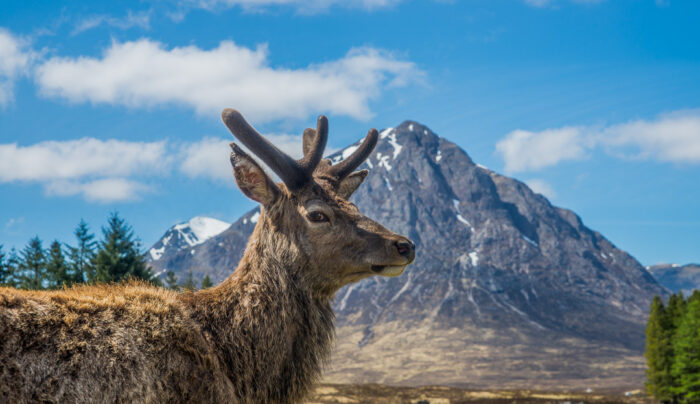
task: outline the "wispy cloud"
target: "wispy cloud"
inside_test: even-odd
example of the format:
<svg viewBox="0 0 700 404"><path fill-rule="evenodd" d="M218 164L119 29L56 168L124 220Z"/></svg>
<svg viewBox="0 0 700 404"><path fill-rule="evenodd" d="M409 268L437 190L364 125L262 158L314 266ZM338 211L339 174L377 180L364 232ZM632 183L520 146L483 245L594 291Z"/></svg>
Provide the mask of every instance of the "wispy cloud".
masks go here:
<svg viewBox="0 0 700 404"><path fill-rule="evenodd" d="M144 11L135 13L129 10L125 16L120 18L107 15L94 15L81 19L75 26L72 32L72 35L76 35L83 32L96 28L102 25L106 25L123 30L129 29L135 27L146 29L150 27L150 11Z"/></svg>
<svg viewBox="0 0 700 404"><path fill-rule="evenodd" d="M369 11L394 6L403 0L185 0L179 2L180 8L184 10L193 8L197 8L209 10L215 10L225 8L238 7L248 11L262 11L272 7L287 7L295 9L299 14L313 14L326 11L332 7L337 6L347 8L365 9Z"/></svg>
<svg viewBox="0 0 700 404"><path fill-rule="evenodd" d="M630 159L650 159L665 162L692 164L700 164L700 110L684 110L662 115L653 120L635 120L605 127L564 127L534 132L517 130L510 133L495 146L505 163L505 170L509 172L531 171L558 164L563 161L582 159L587 157L593 149L601 149L613 156Z"/></svg>
<svg viewBox="0 0 700 404"><path fill-rule="evenodd" d="M191 46L167 49L163 44L146 39L134 42L113 43L101 58L84 57L70 58L53 57L36 67L36 81L45 95L66 98L74 102L85 102L117 104L133 107L143 107L166 104L178 104L190 107L202 114L218 114L223 106L234 105L252 119L263 121L287 118L304 118L312 112L321 110L362 119L372 117L369 101L379 96L386 87L404 86L422 77L422 72L411 62L402 60L383 50L371 48L351 49L342 59L311 65L300 70L269 66L267 47L263 44L252 50L226 40L214 49L206 50Z"/></svg>
<svg viewBox="0 0 700 404"><path fill-rule="evenodd" d="M84 138L79 140L41 142L30 146L19 146L15 144L0 144L0 182L37 182L42 184L47 194L64 196L81 194L90 201L108 202L137 199L138 193L146 190L148 186L126 178L138 175L164 173L171 164L166 153L166 142L129 142L114 140L100 140L92 138Z"/></svg>
<svg viewBox="0 0 700 404"><path fill-rule="evenodd" d="M233 139L224 139L207 137L198 142L188 143L181 145L179 154L180 158L179 170L188 176L193 178L201 177L232 184L232 173L229 158L231 151L229 145ZM301 136L282 134L265 134L266 138L281 150L293 157L300 158L302 153L301 147L302 143ZM268 173L273 174L269 169Z"/></svg>
<svg viewBox="0 0 700 404"><path fill-rule="evenodd" d="M101 140L93 138L83 138L78 140L58 141L47 141L28 146L19 146L15 143L11 144L0 144L0 182L72 179L84 177L102 177L125 176L146 171L162 171L167 165L166 145L164 141L156 142L130 142L115 140Z"/></svg>
<svg viewBox="0 0 700 404"><path fill-rule="evenodd" d="M14 100L14 84L17 78L25 73L26 69L30 64L33 57L33 53L28 47L26 42L10 33L10 32L0 28L0 107L4 107Z"/></svg>
<svg viewBox="0 0 700 404"><path fill-rule="evenodd" d="M555 0L524 0L525 4L535 7L540 8L555 6L563 1ZM604 2L606 0L568 0L569 2L581 4L596 4Z"/></svg>
<svg viewBox="0 0 700 404"><path fill-rule="evenodd" d="M580 159L584 157L586 148L585 139L582 135L582 127L564 127L555 129L550 129L539 132L533 132L522 130L517 130L510 133L503 139L496 144L496 151L501 154L505 162L505 171L512 172L534 170L553 165L565 160Z"/></svg>
<svg viewBox="0 0 700 404"><path fill-rule="evenodd" d="M24 217L18 217L14 218L10 218L5 224L5 228L6 230L10 230L24 223Z"/></svg>
<svg viewBox="0 0 700 404"><path fill-rule="evenodd" d="M700 110L688 110L666 114L653 121L637 120L618 125L614 125L602 130L597 137L599 143L615 153L622 153L629 157L655 160L668 162L700 164Z"/></svg>
<svg viewBox="0 0 700 404"><path fill-rule="evenodd" d="M525 181L526 185L530 188L536 193L538 193L550 199L554 199L557 195L555 190L549 183L544 180L536 178L532 178Z"/></svg>
<svg viewBox="0 0 700 404"><path fill-rule="evenodd" d="M27 146L19 146L15 144L0 144L0 183L25 182L41 184L47 196L80 196L90 202L105 203L134 201L155 190L149 183L152 179L183 174L192 178L199 178L233 184L233 178L229 160L231 139L206 137L198 141L188 142L135 142L116 140L101 140L90 138L62 141L47 141ZM301 157L301 136L282 134L266 134L265 137L286 153L295 158Z"/></svg>
<svg viewBox="0 0 700 404"><path fill-rule="evenodd" d="M152 188L140 182L124 178L106 178L102 179L83 181L69 181L65 180L51 181L46 183L44 188L47 195L52 196L67 196L80 195L90 202L104 203L121 202L139 200L146 193L151 191Z"/></svg>

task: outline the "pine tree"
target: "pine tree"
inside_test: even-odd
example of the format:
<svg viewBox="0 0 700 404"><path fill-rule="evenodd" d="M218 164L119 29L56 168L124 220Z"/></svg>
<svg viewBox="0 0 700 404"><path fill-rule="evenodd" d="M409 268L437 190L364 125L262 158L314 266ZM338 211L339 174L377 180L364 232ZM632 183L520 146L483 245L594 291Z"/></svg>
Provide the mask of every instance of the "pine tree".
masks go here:
<svg viewBox="0 0 700 404"><path fill-rule="evenodd" d="M650 313L646 330L646 347L645 354L647 366L646 372L647 376L646 388L648 393L657 399L664 402L671 401L673 397L673 393L671 389L673 379L671 373L672 358L673 352L670 338L669 337L669 323L667 314L660 296L655 296L651 304Z"/></svg>
<svg viewBox="0 0 700 404"><path fill-rule="evenodd" d="M18 254L15 248L12 248L9 253L6 257L5 262L5 278L4 285L14 287L19 287L19 281L18 277L20 264L20 259Z"/></svg>
<svg viewBox="0 0 700 404"><path fill-rule="evenodd" d="M193 274L191 270L189 270L188 273L186 280L182 285L182 289L189 291L192 291L196 289L196 282L193 277Z"/></svg>
<svg viewBox="0 0 700 404"><path fill-rule="evenodd" d="M668 350L667 352L670 377L667 381L668 385L668 389L671 393L671 402L677 402L679 398L678 393L680 385L678 378L672 373L672 367L675 360L674 344L678 327L682 321L686 310L686 301L681 290L676 294L672 294L669 298L665 313L665 317L666 331L668 343Z"/></svg>
<svg viewBox="0 0 700 404"><path fill-rule="evenodd" d="M206 289L212 287L213 285L213 284L209 276L210 275L205 275L205 276L202 281L201 287L202 289Z"/></svg>
<svg viewBox="0 0 700 404"><path fill-rule="evenodd" d="M69 268L64 256L62 247L59 241L55 240L51 245L49 249L49 254L47 264L46 263L47 276L49 283L49 287L54 288L60 288L64 286L69 286L73 283L73 279L69 273Z"/></svg>
<svg viewBox="0 0 700 404"><path fill-rule="evenodd" d="M94 262L96 254L95 249L97 244L94 240L94 234L90 233L88 226L82 218L74 233L78 244L74 247L68 245L68 257L70 261L70 266L73 283L92 282L96 281L96 272Z"/></svg>
<svg viewBox="0 0 700 404"><path fill-rule="evenodd" d="M20 287L27 289L42 289L44 281L46 280L46 256L41 241L37 235L30 240L28 245L21 252L19 269L20 273Z"/></svg>
<svg viewBox="0 0 700 404"><path fill-rule="evenodd" d="M173 290L177 290L179 289L177 277L173 271L168 270L166 273L165 283L166 282L168 288Z"/></svg>
<svg viewBox="0 0 700 404"><path fill-rule="evenodd" d="M8 261L6 255L3 251L3 246L4 245L0 244L0 287L9 284L10 280L10 269Z"/></svg>
<svg viewBox="0 0 700 404"><path fill-rule="evenodd" d="M688 301L685 313L676 333L674 341L674 350L673 375L678 379L678 386L675 390L682 402L695 403L700 402L700 294L694 293Z"/></svg>
<svg viewBox="0 0 700 404"><path fill-rule="evenodd" d="M686 307L686 301L683 295L682 290L676 294L672 294L669 299L666 310L666 315L670 322L671 329L675 332L678 327L684 316L685 311Z"/></svg>
<svg viewBox="0 0 700 404"><path fill-rule="evenodd" d="M96 282L118 282L131 277L154 282L153 276L145 260L145 255L139 251L139 243L134 238L133 229L115 212L110 215L107 227L102 227L103 239L100 244L95 260Z"/></svg>

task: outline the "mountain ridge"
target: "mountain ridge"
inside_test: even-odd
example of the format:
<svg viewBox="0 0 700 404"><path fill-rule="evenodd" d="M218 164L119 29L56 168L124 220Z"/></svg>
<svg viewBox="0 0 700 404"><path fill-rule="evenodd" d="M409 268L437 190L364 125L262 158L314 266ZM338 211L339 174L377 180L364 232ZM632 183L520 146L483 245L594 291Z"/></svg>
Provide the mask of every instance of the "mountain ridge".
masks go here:
<svg viewBox="0 0 700 404"><path fill-rule="evenodd" d="M465 151L416 121L405 121L399 126L382 130L376 149L361 168L370 168L370 174L351 199L363 213L398 233L406 235L417 244L416 262L400 277L390 279L372 278L340 289L335 300L339 343L330 369L325 373L329 381L380 382L399 384L428 383L483 386L495 381L516 387L528 375L540 375L546 383L576 382L576 374L588 381L597 378L601 366L610 366L610 379L640 384L643 377L642 351L647 307L653 295L667 295L668 291L657 283L644 267L597 232L589 229L575 212L555 206L521 182L475 164ZM153 266L180 271L191 269L199 279L207 274L219 282L232 272L254 227L255 208L233 223L227 230L187 252L182 251L153 262ZM348 155L356 143L329 156L336 163ZM577 358L578 364L561 367L556 361L565 357ZM512 365L498 371L490 368L496 359ZM412 344L408 359L400 355ZM424 360L430 358L442 358L440 364ZM401 338L402 344L391 343L393 338ZM449 374L448 369L459 369L459 374ZM546 346L560 353L547 352Z"/></svg>
<svg viewBox="0 0 700 404"><path fill-rule="evenodd" d="M692 263L683 265L675 264L659 264L646 267L657 280L661 284L675 293L681 292L688 296L695 290L700 289L700 264Z"/></svg>

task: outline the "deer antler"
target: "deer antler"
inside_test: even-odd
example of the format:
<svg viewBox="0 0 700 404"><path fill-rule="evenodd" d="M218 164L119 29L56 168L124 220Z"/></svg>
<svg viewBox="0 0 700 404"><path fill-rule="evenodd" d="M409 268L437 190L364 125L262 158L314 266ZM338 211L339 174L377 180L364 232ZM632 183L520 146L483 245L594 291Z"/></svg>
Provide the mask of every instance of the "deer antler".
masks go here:
<svg viewBox="0 0 700 404"><path fill-rule="evenodd" d="M342 179L351 173L366 160L377 144L378 136L378 131L374 129L369 130L367 135L360 147L351 154L348 158L337 164L332 166L329 170L330 174L335 176L339 179Z"/></svg>
<svg viewBox="0 0 700 404"><path fill-rule="evenodd" d="M256 131L243 117L236 109L227 108L222 113L222 120L233 134L239 140L270 167L282 180L290 191L299 190L311 180L313 172L321 159L326 145L328 134L328 122L326 117L322 115L318 119L316 133L308 147L304 148L304 157L299 160L295 160L277 148Z"/></svg>

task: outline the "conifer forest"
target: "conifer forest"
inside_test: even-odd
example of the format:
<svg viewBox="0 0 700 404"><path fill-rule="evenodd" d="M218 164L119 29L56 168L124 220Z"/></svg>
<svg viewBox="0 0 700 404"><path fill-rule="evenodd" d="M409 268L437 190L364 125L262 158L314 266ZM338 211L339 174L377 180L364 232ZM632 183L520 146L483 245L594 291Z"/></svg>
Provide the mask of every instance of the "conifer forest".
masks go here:
<svg viewBox="0 0 700 404"><path fill-rule="evenodd" d="M75 239L68 243L55 240L45 247L44 242L37 236L30 239L24 248L19 251L13 248L8 251L0 244L0 285L33 290L58 289L78 284L89 284L119 282L131 279L137 279L176 290L190 290L197 289L197 285L191 274L180 282L172 271L165 272L164 282L160 280L148 265L139 240L135 235L131 226L115 212L110 215L105 226L101 228L102 237L98 240L86 222L81 220L74 231ZM213 285L207 276L203 281L201 287L206 288Z"/></svg>
<svg viewBox="0 0 700 404"><path fill-rule="evenodd" d="M659 296L655 297L652 302L646 332L647 392L655 398L664 403L700 403L700 291L695 290L689 298L685 298L681 292L671 295L666 305Z"/></svg>

